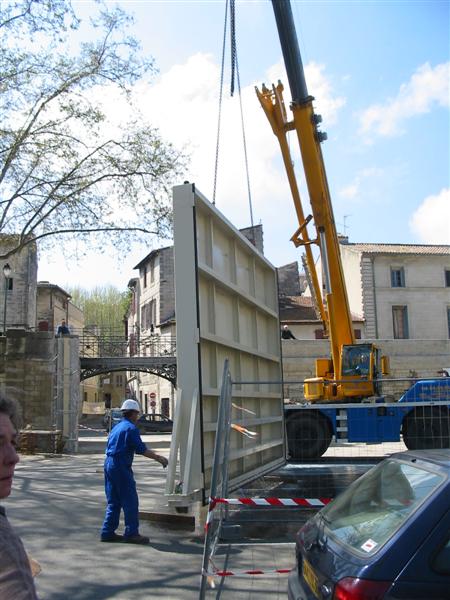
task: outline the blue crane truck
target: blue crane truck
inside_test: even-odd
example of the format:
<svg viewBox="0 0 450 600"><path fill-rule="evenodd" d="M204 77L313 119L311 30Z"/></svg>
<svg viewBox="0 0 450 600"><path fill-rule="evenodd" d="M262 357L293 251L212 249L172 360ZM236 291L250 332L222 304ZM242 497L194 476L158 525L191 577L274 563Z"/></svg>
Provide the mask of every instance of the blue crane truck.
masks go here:
<svg viewBox="0 0 450 600"><path fill-rule="evenodd" d="M450 377L443 377L436 379L418 380L395 402L386 401L383 396L356 403L334 404L285 404L285 414L288 448L291 458L300 460L317 458L326 452L333 439L338 443L353 442L367 443L398 442L401 438L408 449L443 448L450 448Z"/></svg>

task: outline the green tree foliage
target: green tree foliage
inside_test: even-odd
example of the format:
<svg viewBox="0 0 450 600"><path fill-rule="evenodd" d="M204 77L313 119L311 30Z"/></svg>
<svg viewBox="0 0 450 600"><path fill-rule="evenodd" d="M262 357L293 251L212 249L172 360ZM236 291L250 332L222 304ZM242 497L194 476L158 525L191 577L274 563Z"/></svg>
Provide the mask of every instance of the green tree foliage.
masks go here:
<svg viewBox="0 0 450 600"><path fill-rule="evenodd" d="M35 239L44 248L56 245L64 249L68 240L83 240L90 233L89 246L102 248L105 243L112 243L120 250L125 249L132 236L150 234L165 238L171 230L170 189L185 167L186 158L161 138L157 129L144 122L137 110L120 111L133 116L118 124L118 116L107 109L107 98L119 98L129 106L133 106L133 87L140 79L151 77L155 71L153 60L143 58L136 40L126 34L130 19L121 9L110 9L99 3L89 3L89 12L97 12L88 22L80 21L69 0L12 0L0 4L0 217L0 234L17 234L15 248L0 256L4 259Z"/></svg>
<svg viewBox="0 0 450 600"><path fill-rule="evenodd" d="M119 334L124 332L124 326L123 321L129 307L131 296L130 291L121 291L113 286L101 286L88 290L77 287L67 289L73 299L70 300L84 312L85 327L96 326L104 333L110 332Z"/></svg>

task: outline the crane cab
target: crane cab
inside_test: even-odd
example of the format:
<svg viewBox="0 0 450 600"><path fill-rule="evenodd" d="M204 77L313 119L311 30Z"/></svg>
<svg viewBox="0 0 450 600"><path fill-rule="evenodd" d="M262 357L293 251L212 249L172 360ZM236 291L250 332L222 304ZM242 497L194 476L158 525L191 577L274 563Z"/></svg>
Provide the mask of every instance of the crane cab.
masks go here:
<svg viewBox="0 0 450 600"><path fill-rule="evenodd" d="M350 399L357 401L375 395L379 395L379 389L378 378L381 373L386 374L388 365L385 357L381 357L378 348L371 343L365 344L351 344L343 345L341 351L341 373L335 373L332 359L319 358L316 362L316 377L305 380L304 387L305 399L310 402L325 402L346 401Z"/></svg>

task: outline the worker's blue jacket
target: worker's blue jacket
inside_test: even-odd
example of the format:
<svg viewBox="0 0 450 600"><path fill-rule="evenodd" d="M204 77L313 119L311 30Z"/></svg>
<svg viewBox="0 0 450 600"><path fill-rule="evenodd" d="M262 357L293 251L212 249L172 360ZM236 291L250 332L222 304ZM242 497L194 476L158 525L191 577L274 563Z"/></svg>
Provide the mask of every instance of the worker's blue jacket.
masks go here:
<svg viewBox="0 0 450 600"><path fill-rule="evenodd" d="M144 454L147 449L147 447L141 439L138 428L128 419L124 419L114 427L109 434L106 451L106 456L112 458L115 465L120 466L131 467L135 453L140 454Z"/></svg>
<svg viewBox="0 0 450 600"><path fill-rule="evenodd" d="M138 516L139 512L137 491L132 470L132 464L135 453L144 454L148 447L142 441L137 426L125 418L113 428L108 439L104 468L105 482L105 491L108 503L102 530L102 536L111 536L118 527L121 508L124 512L125 526L124 537L137 535L139 526Z"/></svg>

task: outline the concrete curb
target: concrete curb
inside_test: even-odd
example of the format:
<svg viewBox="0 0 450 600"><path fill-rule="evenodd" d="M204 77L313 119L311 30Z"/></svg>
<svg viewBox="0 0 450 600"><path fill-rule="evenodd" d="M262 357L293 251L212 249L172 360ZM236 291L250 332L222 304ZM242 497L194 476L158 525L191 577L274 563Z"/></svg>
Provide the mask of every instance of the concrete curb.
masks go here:
<svg viewBox="0 0 450 600"><path fill-rule="evenodd" d="M187 514L170 513L163 510L159 511L139 511L139 518L146 521L177 525L177 526L184 529L195 530L195 515Z"/></svg>

